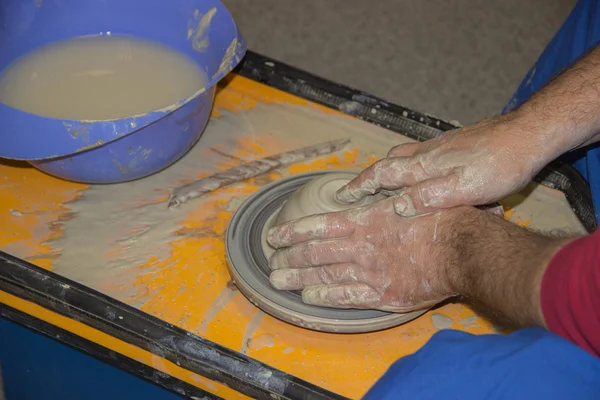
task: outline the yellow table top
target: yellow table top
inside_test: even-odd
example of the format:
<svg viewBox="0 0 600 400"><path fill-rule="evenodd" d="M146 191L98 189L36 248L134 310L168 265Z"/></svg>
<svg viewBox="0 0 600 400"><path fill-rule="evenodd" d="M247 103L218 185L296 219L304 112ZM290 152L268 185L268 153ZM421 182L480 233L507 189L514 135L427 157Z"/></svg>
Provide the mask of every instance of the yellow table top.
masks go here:
<svg viewBox="0 0 600 400"><path fill-rule="evenodd" d="M405 325L375 333L346 335L317 332L293 326L266 315L255 307L231 284L224 257L224 232L234 211L248 195L269 182L288 175L314 170L363 168L385 154L390 147L410 139L239 76L233 76L226 86L218 90L212 118L203 136L193 150L174 166L156 175L135 182L94 187L59 180L20 163L0 163L0 249L88 286L172 324L322 387L351 398L361 397L397 358L417 351L439 328L448 327L478 334L495 332L490 322L463 304L446 304ZM254 159L337 138L350 138L352 143L343 151L288 167L242 183L229 186L188 202L175 210L167 210L166 203L171 188ZM157 356L79 323L0 291L0 301L31 314L222 397L239 399L244 396L218 383L207 380ZM506 200L507 219L544 230L556 229L578 231L583 230L561 192L532 184L527 190Z"/></svg>

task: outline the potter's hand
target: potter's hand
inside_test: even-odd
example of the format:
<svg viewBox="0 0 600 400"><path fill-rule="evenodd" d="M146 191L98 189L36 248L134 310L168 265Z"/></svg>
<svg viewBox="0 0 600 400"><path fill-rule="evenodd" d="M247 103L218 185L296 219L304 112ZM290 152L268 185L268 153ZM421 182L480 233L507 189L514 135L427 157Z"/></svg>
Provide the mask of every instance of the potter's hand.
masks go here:
<svg viewBox="0 0 600 400"><path fill-rule="evenodd" d="M481 205L494 202L523 188L548 161L548 157L535 142L539 138L534 135L533 128L514 115L506 115L483 121L475 125L449 132L428 142L404 144L391 149L387 158L382 159L363 171L360 175L340 190L337 196L341 202L352 203L368 195L383 190L397 191L398 196L394 200L395 211L400 215L409 217L459 205Z"/></svg>
<svg viewBox="0 0 600 400"><path fill-rule="evenodd" d="M557 251L572 239L549 238L516 226L491 213L470 207L458 207L415 218L406 218L393 213L393 197L364 207L334 213L309 216L271 229L268 236L269 244L278 249L271 259L271 282L277 289L302 290L303 301L310 304L340 308L370 308L396 312L404 312L425 308L455 294L460 294L491 310L493 315L502 315L519 326L544 326L540 300L542 278L549 262Z"/></svg>
<svg viewBox="0 0 600 400"><path fill-rule="evenodd" d="M441 211L433 215L409 219L396 215L393 209L394 200L390 198L365 207L335 213L315 215L286 223L269 231L268 242L278 250L271 258L270 265L273 270L270 279L275 288L290 290L302 290L303 301L309 304L342 308L368 308L399 312L404 312L429 306L439 302L453 294L449 284L447 267L453 258L453 250L448 244L449 230L446 216L457 212Z"/></svg>

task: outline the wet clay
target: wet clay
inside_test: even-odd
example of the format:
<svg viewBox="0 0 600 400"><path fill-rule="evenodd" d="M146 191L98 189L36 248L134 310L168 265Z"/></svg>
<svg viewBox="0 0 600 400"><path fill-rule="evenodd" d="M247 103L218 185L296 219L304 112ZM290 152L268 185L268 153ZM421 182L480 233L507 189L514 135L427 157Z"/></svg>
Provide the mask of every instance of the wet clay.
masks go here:
<svg viewBox="0 0 600 400"><path fill-rule="evenodd" d="M358 202L351 204L344 204L336 201L335 193L359 174L351 172L332 172L332 173L318 177L311 181L296 192L288 199L277 216L275 223L279 225L289 221L310 215L340 211L370 204L382 198L382 195L368 196Z"/></svg>
<svg viewBox="0 0 600 400"><path fill-rule="evenodd" d="M184 99L203 88L207 83L206 75L195 63L184 55L166 46L145 40L126 36L103 35L70 39L35 50L14 62L0 76L0 101L12 107L43 116L65 119L84 120L111 120L146 113L164 108Z"/></svg>
<svg viewBox="0 0 600 400"><path fill-rule="evenodd" d="M307 216L317 214L335 212L363 206L371 204L385 197L384 195L380 194L368 196L357 202L352 204L345 204L338 202L335 195L338 190L349 182L359 174L357 172L333 172L323 175L317 177L306 184L290 196L283 206L271 216L266 224L262 236L262 240L263 250L268 258L273 254L274 250L266 241L267 232L272 227Z"/></svg>

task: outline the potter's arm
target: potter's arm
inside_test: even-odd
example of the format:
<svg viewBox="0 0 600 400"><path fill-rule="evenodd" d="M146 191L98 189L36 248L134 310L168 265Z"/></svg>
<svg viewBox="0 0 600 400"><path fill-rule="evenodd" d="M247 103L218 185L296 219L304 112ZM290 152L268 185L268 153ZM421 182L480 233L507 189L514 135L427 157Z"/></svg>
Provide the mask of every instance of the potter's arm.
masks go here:
<svg viewBox="0 0 600 400"><path fill-rule="evenodd" d="M460 205L480 205L494 202L522 188L548 163L562 154L600 139L600 49L598 47L549 84L518 109L510 113L482 121L474 125L448 132L438 138L422 143L405 144L392 149L388 156L364 171L338 194L340 200L350 203L379 190L401 190L395 208L400 215L409 216Z"/></svg>
<svg viewBox="0 0 600 400"><path fill-rule="evenodd" d="M450 216L447 220L448 226L447 233L448 253L453 255L449 268L450 285L454 291L483 306L494 314L508 320L515 326L546 326L541 307L541 289L543 277L552 258L569 240L545 237L474 209L465 208L461 216Z"/></svg>
<svg viewBox="0 0 600 400"><path fill-rule="evenodd" d="M600 231L581 238L561 239L549 238L526 230L484 213L471 210L466 211L465 218L456 218L452 224L455 237L451 242L455 250L456 259L451 268L455 272L449 276L454 290L483 305L488 309L507 318L516 326L542 326L566 338L595 355L600 357Z"/></svg>
<svg viewBox="0 0 600 400"><path fill-rule="evenodd" d="M560 75L523 105L517 112L527 117L532 123L539 127L537 131L545 140L549 148L548 161L568 151L600 140L600 46L598 46L573 66Z"/></svg>

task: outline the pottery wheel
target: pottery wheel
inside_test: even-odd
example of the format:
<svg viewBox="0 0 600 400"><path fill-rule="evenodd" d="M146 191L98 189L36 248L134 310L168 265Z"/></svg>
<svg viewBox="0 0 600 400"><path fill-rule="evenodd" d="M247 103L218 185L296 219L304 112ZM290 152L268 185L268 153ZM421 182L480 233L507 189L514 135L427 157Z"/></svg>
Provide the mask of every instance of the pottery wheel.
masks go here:
<svg viewBox="0 0 600 400"><path fill-rule="evenodd" d="M399 325L422 315L426 311L417 311L404 314L383 312L375 310L341 309L322 307L304 304L299 291L280 291L271 286L269 276L271 272L266 255L263 250L263 233L266 225L295 191L313 179L329 172L313 172L308 174L295 175L269 184L248 198L234 214L228 226L225 243L228 266L231 276L239 290L255 305L272 316L295 325L314 330L344 333L355 333L375 331Z"/></svg>

